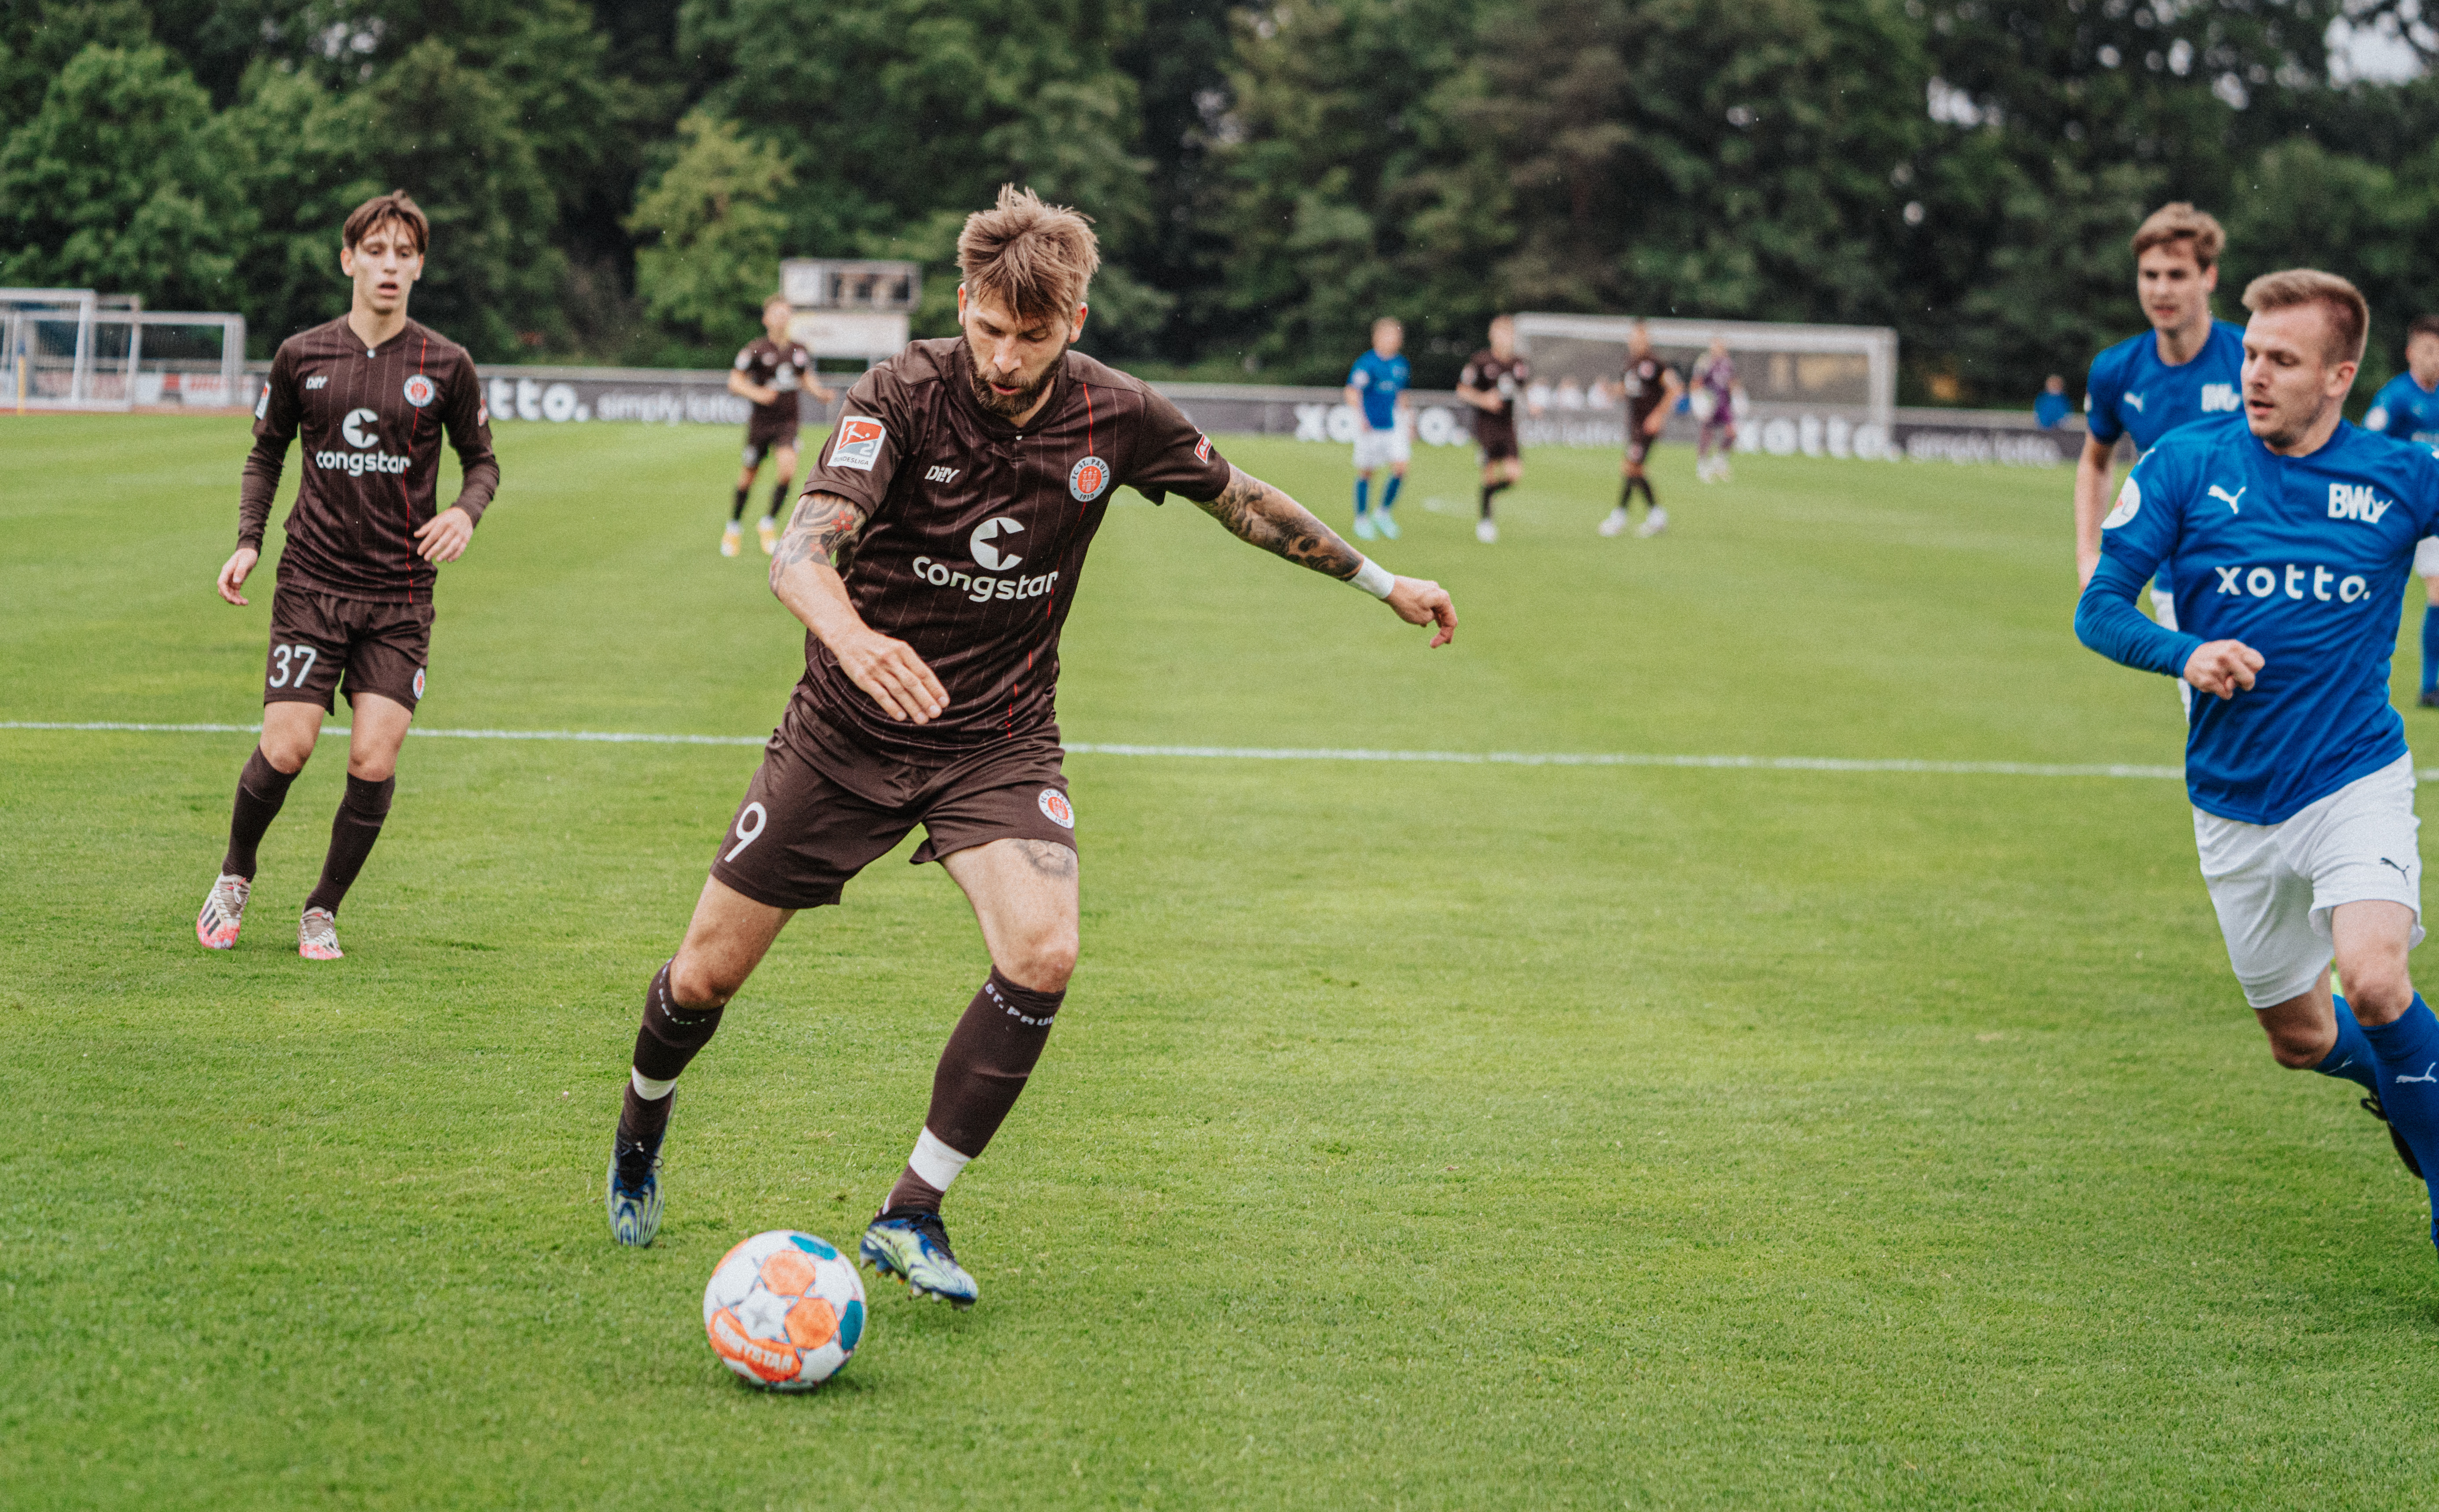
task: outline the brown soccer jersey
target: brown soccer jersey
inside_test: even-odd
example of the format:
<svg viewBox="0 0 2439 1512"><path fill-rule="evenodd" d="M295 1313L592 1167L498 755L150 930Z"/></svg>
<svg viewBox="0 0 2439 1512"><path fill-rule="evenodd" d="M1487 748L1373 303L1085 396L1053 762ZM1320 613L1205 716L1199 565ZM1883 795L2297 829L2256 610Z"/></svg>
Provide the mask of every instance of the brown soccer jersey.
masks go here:
<svg viewBox="0 0 2439 1512"><path fill-rule="evenodd" d="M437 513L436 492L443 436L457 454L464 476L455 505L479 521L499 481L480 382L467 351L412 320L379 348L368 350L342 318L282 342L256 412L255 445L246 462L240 490L240 544L259 549L290 441L302 437L303 467L297 498L284 524L286 541L277 577L335 596L392 603L430 603L437 568L417 555L413 532Z"/></svg>
<svg viewBox="0 0 2439 1512"><path fill-rule="evenodd" d="M751 424L757 426L794 426L799 420L798 391L805 386L815 366L813 358L804 347L792 343L777 345L765 336L755 340L739 351L733 366L750 384L775 388L778 392L775 401L769 405L754 404Z"/></svg>
<svg viewBox="0 0 2439 1512"><path fill-rule="evenodd" d="M1656 355L1647 354L1639 359L1629 357L1624 371L1624 395L1629 424L1629 436L1639 434L1650 416L1666 398L1665 365Z"/></svg>
<svg viewBox="0 0 2439 1512"><path fill-rule="evenodd" d="M871 629L907 642L939 678L951 701L940 718L922 727L892 720L809 633L807 672L795 698L873 752L926 766L955 757L985 742L1041 732L1053 724L1059 641L1087 550L1116 486L1130 486L1158 504L1172 489L1199 502L1218 497L1232 471L1192 421L1144 383L1071 350L1042 408L1021 429L977 403L966 342L955 338L917 342L858 381L804 489L846 497L868 515L843 573L853 604Z"/></svg>
<svg viewBox="0 0 2439 1512"><path fill-rule="evenodd" d="M1516 401L1531 379L1531 367L1522 355L1502 359L1487 348L1470 358L1460 378L1460 385L1495 394L1500 401L1496 409L1479 412L1476 425L1486 423L1498 427L1512 427Z"/></svg>

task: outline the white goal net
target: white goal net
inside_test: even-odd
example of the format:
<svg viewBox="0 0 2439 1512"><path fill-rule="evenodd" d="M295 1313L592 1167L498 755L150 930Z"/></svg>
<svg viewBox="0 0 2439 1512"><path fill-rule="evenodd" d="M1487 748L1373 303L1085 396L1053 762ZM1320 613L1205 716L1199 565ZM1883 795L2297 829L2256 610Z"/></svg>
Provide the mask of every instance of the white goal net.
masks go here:
<svg viewBox="0 0 2439 1512"><path fill-rule="evenodd" d="M0 289L0 405L18 409L127 410L140 405L236 406L248 402L244 368L245 321L235 313L144 311L134 297L106 295L80 289Z"/></svg>
<svg viewBox="0 0 2439 1512"><path fill-rule="evenodd" d="M1888 454L1895 419L1897 344L1895 330L1881 328L1655 318L1645 321L1656 354L1684 376L1716 337L1725 343L1746 400L1738 414L1738 450L1821 455L1876 457ZM1617 447L1623 440L1624 414L1616 395L1634 317L1526 313L1515 316L1518 345L1532 364L1539 416L1527 414L1519 429L1525 443Z"/></svg>

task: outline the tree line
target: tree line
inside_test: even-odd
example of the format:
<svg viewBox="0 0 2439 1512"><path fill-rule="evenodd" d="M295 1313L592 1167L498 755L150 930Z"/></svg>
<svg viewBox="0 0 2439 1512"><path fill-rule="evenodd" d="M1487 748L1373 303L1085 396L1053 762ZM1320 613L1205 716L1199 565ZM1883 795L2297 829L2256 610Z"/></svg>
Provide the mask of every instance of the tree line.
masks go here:
<svg viewBox="0 0 2439 1512"><path fill-rule="evenodd" d="M2192 198L2229 226L2221 313L2252 273L2306 262L2354 276L2376 310L2367 383L2398 366L2404 322L2438 304L2439 86L2333 76L2331 21L2418 33L2413 16L2332 0L867 0L851 8L774 0L0 0L0 282L140 293L151 307L241 311L259 347L335 313L334 231L347 207L380 189L408 187L432 214L438 248L416 311L486 358L700 365L747 338L781 256L917 258L928 270L918 334L952 329L955 227L1005 180L1023 182L1094 215L1106 250L1087 347L1156 373L1334 384L1379 312L1404 318L1419 382L1445 385L1502 308L1885 324L1900 331L1907 399L2022 405L2042 377L2140 328L2125 239L2150 206Z"/></svg>

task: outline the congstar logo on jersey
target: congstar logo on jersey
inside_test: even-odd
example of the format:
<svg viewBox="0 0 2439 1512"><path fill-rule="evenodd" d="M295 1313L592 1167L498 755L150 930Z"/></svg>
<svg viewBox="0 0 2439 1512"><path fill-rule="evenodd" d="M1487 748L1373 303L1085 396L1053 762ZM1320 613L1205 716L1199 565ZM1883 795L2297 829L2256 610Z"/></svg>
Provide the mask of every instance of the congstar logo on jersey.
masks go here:
<svg viewBox="0 0 2439 1512"><path fill-rule="evenodd" d="M321 451L311 454L315 466L357 477L368 474L402 474L409 467L411 458L376 450L380 441L377 411L361 407L350 410L341 424L342 436L350 447L359 449L353 452Z"/></svg>

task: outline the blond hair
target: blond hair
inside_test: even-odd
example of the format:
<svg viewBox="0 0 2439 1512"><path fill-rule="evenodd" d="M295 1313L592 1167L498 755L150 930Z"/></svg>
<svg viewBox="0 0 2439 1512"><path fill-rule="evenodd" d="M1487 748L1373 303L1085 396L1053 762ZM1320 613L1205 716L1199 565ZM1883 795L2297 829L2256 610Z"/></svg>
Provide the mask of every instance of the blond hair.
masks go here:
<svg viewBox="0 0 2439 1512"><path fill-rule="evenodd" d="M2259 276L2247 285L2242 302L2250 311L2267 312L2318 303L2324 310L2330 333L2323 356L2333 364L2359 362L2364 352L2368 322L2368 304L2357 287L2341 276L2312 269L2289 269Z"/></svg>
<svg viewBox="0 0 2439 1512"><path fill-rule="evenodd" d="M1087 218L1071 208L1047 205L1032 191L1003 185L994 208L969 216L957 240L958 266L970 297L991 296L1021 318L1069 317L1084 301L1090 279L1099 265L1097 243Z"/></svg>
<svg viewBox="0 0 2439 1512"><path fill-rule="evenodd" d="M2181 240L2187 242L2198 267L2206 271L2214 266L2224 246L2224 231L2216 219L2186 202L2175 202L2160 207L2143 222L2131 240L2131 248L2138 258L2147 250Z"/></svg>

